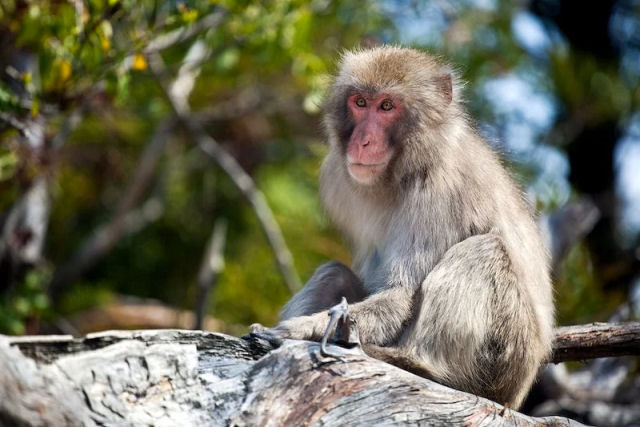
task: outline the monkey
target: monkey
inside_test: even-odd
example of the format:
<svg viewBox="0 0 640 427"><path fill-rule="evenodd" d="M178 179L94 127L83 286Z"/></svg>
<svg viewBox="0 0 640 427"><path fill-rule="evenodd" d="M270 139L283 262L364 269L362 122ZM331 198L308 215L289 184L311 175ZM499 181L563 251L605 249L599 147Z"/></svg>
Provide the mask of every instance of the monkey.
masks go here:
<svg viewBox="0 0 640 427"><path fill-rule="evenodd" d="M344 52L324 107L324 125L329 147L320 172L320 195L326 211L352 247L352 267L333 261L319 267L303 288L281 309L281 322L269 330L255 324L251 330L265 338L321 340L327 324L327 311L345 297L350 315L356 322L364 352L446 385L517 408L521 405L541 365L550 354L554 321L554 308L548 254L536 224L532 207L498 155L477 132L463 105L461 82L449 65L432 55L410 48L386 45Z"/></svg>

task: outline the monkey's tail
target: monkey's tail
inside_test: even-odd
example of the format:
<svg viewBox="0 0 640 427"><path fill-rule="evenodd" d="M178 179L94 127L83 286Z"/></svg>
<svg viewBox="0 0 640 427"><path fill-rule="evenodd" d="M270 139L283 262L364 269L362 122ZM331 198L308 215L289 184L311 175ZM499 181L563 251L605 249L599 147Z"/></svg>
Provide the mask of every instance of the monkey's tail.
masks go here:
<svg viewBox="0 0 640 427"><path fill-rule="evenodd" d="M397 348L384 347L368 344L363 344L363 351L369 356L393 365L401 369L422 377L439 382L438 378L436 378L428 367L412 358L408 355Z"/></svg>

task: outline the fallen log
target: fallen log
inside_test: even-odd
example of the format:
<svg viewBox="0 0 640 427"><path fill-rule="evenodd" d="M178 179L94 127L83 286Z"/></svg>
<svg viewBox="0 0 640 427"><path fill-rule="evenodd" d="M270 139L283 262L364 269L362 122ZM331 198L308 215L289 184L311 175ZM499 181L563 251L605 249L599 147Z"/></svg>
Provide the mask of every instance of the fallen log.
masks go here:
<svg viewBox="0 0 640 427"><path fill-rule="evenodd" d="M563 417L534 418L503 407L497 403L432 382L366 356L357 348L343 351L348 353L344 360L320 356L318 344L304 341L287 341L275 350L260 340L246 340L216 333L180 330L155 330L151 331L113 331L87 335L83 338L52 336L0 337L0 424L7 425L215 425L251 426L256 425L377 425L393 423L475 425L536 425L573 426L581 424Z"/></svg>

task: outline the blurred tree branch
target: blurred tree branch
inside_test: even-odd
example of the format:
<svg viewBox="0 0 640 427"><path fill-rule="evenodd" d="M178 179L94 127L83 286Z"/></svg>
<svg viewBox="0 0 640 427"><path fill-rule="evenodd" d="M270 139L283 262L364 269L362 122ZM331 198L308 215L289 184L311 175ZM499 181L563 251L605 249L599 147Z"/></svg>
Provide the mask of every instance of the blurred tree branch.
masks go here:
<svg viewBox="0 0 640 427"><path fill-rule="evenodd" d="M195 308L195 318L194 329L202 329L204 320L209 303L209 299L211 291L215 286L217 282L217 277L224 267L224 251L227 229L227 220L224 218L218 218L215 223L212 235L207 245L198 276L198 287Z"/></svg>
<svg viewBox="0 0 640 427"><path fill-rule="evenodd" d="M280 271L290 292L295 293L300 287L300 280L293 264L293 259L275 218L268 205L264 196L257 188L251 177L244 171L235 158L220 146L217 141L207 134L196 121L190 117L191 112L187 103L173 93L171 85L167 85L165 81L168 80L166 66L158 53L149 53L147 56L151 71L155 74L157 81L171 105L177 118L182 124L201 150L215 161L225 172L251 205L266 235L275 257ZM207 55L206 51L202 51L200 55Z"/></svg>
<svg viewBox="0 0 640 427"><path fill-rule="evenodd" d="M613 357L627 355L640 355L640 322L626 322L624 323L596 323L564 327L560 327L556 329L553 355L550 362L555 363L567 361L592 359L602 357Z"/></svg>

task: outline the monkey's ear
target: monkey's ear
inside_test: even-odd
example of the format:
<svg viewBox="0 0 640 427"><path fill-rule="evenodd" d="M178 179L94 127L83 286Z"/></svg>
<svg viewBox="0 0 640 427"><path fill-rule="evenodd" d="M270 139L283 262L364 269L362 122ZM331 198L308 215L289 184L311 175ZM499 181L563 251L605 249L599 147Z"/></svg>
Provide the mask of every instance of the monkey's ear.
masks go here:
<svg viewBox="0 0 640 427"><path fill-rule="evenodd" d="M452 84L452 77L450 73L446 73L436 77L436 85L443 97L448 105L452 100L453 93Z"/></svg>

